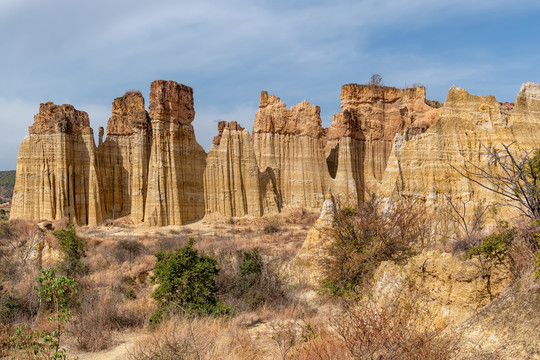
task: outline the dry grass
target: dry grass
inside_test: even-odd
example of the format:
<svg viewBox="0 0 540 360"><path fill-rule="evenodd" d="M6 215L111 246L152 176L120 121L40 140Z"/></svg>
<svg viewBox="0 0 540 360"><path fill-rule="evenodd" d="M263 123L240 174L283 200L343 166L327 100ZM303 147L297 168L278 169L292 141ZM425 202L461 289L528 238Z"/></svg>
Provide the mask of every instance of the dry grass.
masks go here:
<svg viewBox="0 0 540 360"><path fill-rule="evenodd" d="M136 343L129 356L133 360L144 360L157 359L161 360L186 359L260 359L263 354L254 345L253 341L248 335L243 326L234 321L227 321L211 318L205 318L173 317L163 324L148 337Z"/></svg>
<svg viewBox="0 0 540 360"><path fill-rule="evenodd" d="M145 333L149 317L155 309L150 278L155 261L154 253L160 250L173 250L186 244L190 236L196 239L195 248L217 258L220 271L217 281L219 299L235 309L234 315L226 319L173 317L166 320L130 350L130 359L340 359L366 358L369 353L373 358L446 359L455 353L456 335L449 331L447 324L435 323L432 319L439 318L410 297L402 296L383 304L374 298L340 308L335 300L324 299L313 292L308 296L305 288L292 282L289 264L304 242L308 230L319 214L292 207L279 215L258 218L222 219L220 223L202 222L182 227L169 227L157 230L130 228L123 224L121 229L95 228L78 228L79 235L88 239L87 259L90 273L77 279L81 287L80 308L75 310L74 324L70 326L70 343L80 351L98 351L115 345L118 332ZM39 316L39 305L33 289L35 270L26 270L18 274L18 281L8 282L9 288L17 294L20 315L12 321L14 325L31 321L37 326L45 327L48 323ZM264 270L258 283L249 293L233 294L243 251L249 251L257 248L262 255ZM519 236L524 239L521 247L517 242L513 250L525 271L531 255L529 243L538 229L529 229ZM395 219L397 228L412 224L421 231L424 226L420 218ZM22 237L31 235L33 225L19 223L14 228ZM426 241L419 246L438 246L424 232L417 235ZM0 355L6 339L1 334L12 331L5 326L0 331ZM407 212L406 204L401 204L404 208L399 211Z"/></svg>

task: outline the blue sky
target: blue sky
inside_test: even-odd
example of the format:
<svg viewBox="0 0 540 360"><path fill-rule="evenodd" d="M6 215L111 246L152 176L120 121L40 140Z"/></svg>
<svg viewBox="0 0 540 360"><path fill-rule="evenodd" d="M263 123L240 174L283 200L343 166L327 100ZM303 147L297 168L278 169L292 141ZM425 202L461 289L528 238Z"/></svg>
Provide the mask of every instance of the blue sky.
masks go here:
<svg viewBox="0 0 540 360"><path fill-rule="evenodd" d="M141 90L147 101L151 81L158 79L175 80L194 88L196 115L194 124L198 141L208 150L219 120L237 121L251 131L261 89L277 94L289 107L305 99L321 107L323 125L328 126L334 113L339 112L339 95L342 84L367 82L372 73L381 73L386 85L402 87L419 83L426 86L429 98L444 102L449 86L456 85L478 95L494 94L500 101L513 101L522 82L540 82L540 2L484 0L408 1L387 0L325 1L320 0L150 1L116 1L0 0L0 170L14 169L19 146L42 102L69 103L89 113L92 128L105 127L110 114L113 99L132 89Z"/></svg>

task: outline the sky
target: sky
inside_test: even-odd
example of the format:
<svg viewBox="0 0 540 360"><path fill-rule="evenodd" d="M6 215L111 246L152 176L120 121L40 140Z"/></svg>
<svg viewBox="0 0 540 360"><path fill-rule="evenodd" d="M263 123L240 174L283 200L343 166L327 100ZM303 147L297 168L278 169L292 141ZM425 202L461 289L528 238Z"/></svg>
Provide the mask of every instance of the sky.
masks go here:
<svg viewBox="0 0 540 360"><path fill-rule="evenodd" d="M290 107L305 99L321 107L323 126L330 126L332 115L339 112L340 86L350 83L367 83L373 73L382 74L384 85L404 87L420 84L426 86L428 98L443 102L450 87L455 85L477 95L495 95L499 101L514 101L521 84L528 81L540 83L540 2L520 0L507 1L491 0L406 0L316 0L152 1L0 0L0 170L15 169L18 149L42 102L68 103L88 113L95 135L99 126L105 127L111 112L112 100L130 90L140 90L147 102L151 81L159 79L176 81L193 87L196 115L193 123L198 142L208 151L219 120L236 121L251 131L261 89L277 95Z"/></svg>

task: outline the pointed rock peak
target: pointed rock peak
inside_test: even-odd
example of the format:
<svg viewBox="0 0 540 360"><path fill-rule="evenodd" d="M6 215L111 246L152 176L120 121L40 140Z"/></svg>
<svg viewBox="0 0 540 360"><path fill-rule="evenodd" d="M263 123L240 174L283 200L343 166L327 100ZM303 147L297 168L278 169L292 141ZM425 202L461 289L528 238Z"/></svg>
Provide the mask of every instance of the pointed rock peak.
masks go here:
<svg viewBox="0 0 540 360"><path fill-rule="evenodd" d="M331 191L330 186L325 195L325 200L323 204L321 209L321 213L317 221L316 225L319 227L326 227L331 226L336 212L334 198Z"/></svg>
<svg viewBox="0 0 540 360"><path fill-rule="evenodd" d="M149 105L149 112L150 118L154 121L179 123L177 124L188 125L194 120L195 112L193 102L193 88L173 81L157 80L151 83Z"/></svg>
<svg viewBox="0 0 540 360"><path fill-rule="evenodd" d="M90 126L88 114L86 112L77 110L71 105L67 104L61 105L56 105L52 102L49 102L40 104L39 113L34 118L34 124L29 129L30 134L51 133L63 133L67 134L86 133L92 133Z"/></svg>
<svg viewBox="0 0 540 360"><path fill-rule="evenodd" d="M325 200L330 200L334 201L333 195L331 189L331 187L328 187L328 189L325 195Z"/></svg>
<svg viewBox="0 0 540 360"><path fill-rule="evenodd" d="M532 83L533 82L529 82L522 84L522 85L518 94L518 98L521 97L526 98L532 100L540 100L540 84Z"/></svg>
<svg viewBox="0 0 540 360"><path fill-rule="evenodd" d="M259 106L259 108L264 108L268 106L274 105L278 105L286 107L286 105L282 102L280 98L274 95L269 96L267 91L261 91Z"/></svg>
<svg viewBox="0 0 540 360"><path fill-rule="evenodd" d="M266 91L262 91L260 105L255 117L253 133L268 133L286 135L292 135L307 136L317 138L322 137L322 124L320 116L320 107L310 104L307 99L288 109L278 96L271 95L270 97Z"/></svg>
<svg viewBox="0 0 540 360"><path fill-rule="evenodd" d="M107 129L107 135L132 135L135 129L142 129L148 131L151 129L150 119L145 109L144 99L140 91L128 91L121 97L115 99L112 104L112 115L108 122Z"/></svg>
<svg viewBox="0 0 540 360"><path fill-rule="evenodd" d="M540 110L540 84L533 83L531 82L527 82L522 85L519 92L517 96L515 108L519 111L524 111L524 109L528 109L536 112Z"/></svg>

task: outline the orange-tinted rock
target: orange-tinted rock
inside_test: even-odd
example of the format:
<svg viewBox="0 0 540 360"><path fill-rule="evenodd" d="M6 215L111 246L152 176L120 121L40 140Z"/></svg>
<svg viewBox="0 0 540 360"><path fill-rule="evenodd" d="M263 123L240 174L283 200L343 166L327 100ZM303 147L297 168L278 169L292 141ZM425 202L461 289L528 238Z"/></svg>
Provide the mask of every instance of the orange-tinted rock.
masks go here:
<svg viewBox="0 0 540 360"><path fill-rule="evenodd" d="M183 125L190 125L194 119L195 113L193 102L193 89L185 85L177 83L173 81L157 80L151 83L149 106L149 114L152 120L158 122L173 123Z"/></svg>
<svg viewBox="0 0 540 360"><path fill-rule="evenodd" d="M325 148L330 174L334 178L333 187L334 192L352 201L363 201L364 197L377 192L384 173L392 148L392 143L395 136L406 132L411 136L421 133L437 120L440 109L429 105L437 106L436 102L428 102L425 97L425 88L420 87L401 90L393 87L366 85L349 84L343 86L341 92L341 112L335 115L331 126L327 129L326 134L327 143Z"/></svg>

